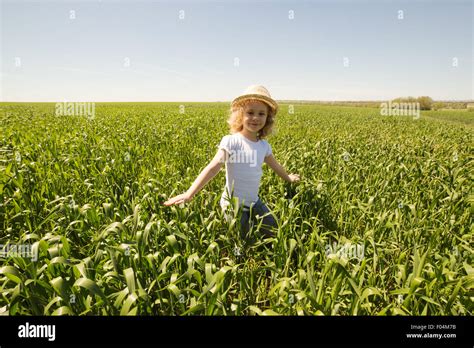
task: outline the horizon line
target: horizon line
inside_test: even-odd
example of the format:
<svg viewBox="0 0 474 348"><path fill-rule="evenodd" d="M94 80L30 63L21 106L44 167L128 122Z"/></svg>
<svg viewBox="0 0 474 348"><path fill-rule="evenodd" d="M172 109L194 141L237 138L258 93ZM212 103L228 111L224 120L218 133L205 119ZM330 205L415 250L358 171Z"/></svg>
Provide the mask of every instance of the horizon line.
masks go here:
<svg viewBox="0 0 474 348"><path fill-rule="evenodd" d="M0 103L67 103L71 102L76 103L141 103L227 103L231 104L231 101L63 101L57 101L59 100L51 101L0 101ZM395 98L393 99L385 99L363 100L302 100L294 99L282 100L274 99L278 103L290 103L288 102L305 103L347 103L351 102L368 103L383 102L392 101L399 98ZM433 102L465 102L469 103L474 102L474 99L433 99Z"/></svg>

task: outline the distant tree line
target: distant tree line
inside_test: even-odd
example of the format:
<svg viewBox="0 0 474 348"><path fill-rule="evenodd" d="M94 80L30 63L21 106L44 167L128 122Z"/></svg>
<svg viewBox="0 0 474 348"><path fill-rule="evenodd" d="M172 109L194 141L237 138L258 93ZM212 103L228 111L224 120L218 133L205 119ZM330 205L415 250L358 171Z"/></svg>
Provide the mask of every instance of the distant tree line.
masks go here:
<svg viewBox="0 0 474 348"><path fill-rule="evenodd" d="M428 96L420 96L422 97L414 98L415 97L397 98L393 100L392 99L392 103L419 103L420 109L421 110L431 110L431 109L433 105L433 99Z"/></svg>
<svg viewBox="0 0 474 348"><path fill-rule="evenodd" d="M391 100L392 104L396 102L401 103L414 103L418 102L420 105L420 110L429 110L452 109L465 109L474 110L474 103L470 102L446 101L434 101L430 96L422 96L417 98L413 97L402 97ZM365 107L379 108L381 104L387 101L308 101L280 100L279 103L290 104L314 104L338 106Z"/></svg>

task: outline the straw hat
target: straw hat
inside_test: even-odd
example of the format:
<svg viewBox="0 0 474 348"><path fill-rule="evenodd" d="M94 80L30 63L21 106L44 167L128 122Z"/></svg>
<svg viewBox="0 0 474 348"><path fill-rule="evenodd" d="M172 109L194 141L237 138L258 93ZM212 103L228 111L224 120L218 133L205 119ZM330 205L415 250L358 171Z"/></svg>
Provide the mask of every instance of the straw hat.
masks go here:
<svg viewBox="0 0 474 348"><path fill-rule="evenodd" d="M268 91L264 86L258 85L252 85L247 88L243 94L237 97L232 101L231 106L237 103L247 99L255 99L263 102L270 106L273 110L275 115L278 110L278 105L276 101L272 99Z"/></svg>

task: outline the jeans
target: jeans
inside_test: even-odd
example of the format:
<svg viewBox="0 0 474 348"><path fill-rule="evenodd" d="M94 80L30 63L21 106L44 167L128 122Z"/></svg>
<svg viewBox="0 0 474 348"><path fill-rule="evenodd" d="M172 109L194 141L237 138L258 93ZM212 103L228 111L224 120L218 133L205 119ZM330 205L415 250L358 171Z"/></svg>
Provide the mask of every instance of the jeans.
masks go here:
<svg viewBox="0 0 474 348"><path fill-rule="evenodd" d="M275 218L270 212L266 205L258 198L256 202L252 203L250 207L243 206L242 209L240 221L241 234L243 239L247 239L249 231L253 227L257 227L260 223L259 216L263 220L261 224L260 231L262 233L267 237L275 237L275 233L270 229L277 227L277 223ZM229 220L230 216L224 212L224 216Z"/></svg>

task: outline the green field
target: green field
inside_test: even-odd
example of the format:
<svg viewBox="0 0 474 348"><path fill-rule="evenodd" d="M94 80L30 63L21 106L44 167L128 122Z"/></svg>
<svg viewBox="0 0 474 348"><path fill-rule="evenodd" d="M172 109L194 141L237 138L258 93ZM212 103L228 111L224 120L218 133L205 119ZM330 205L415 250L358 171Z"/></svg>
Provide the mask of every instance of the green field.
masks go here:
<svg viewBox="0 0 474 348"><path fill-rule="evenodd" d="M284 104L277 116L276 133L268 138L275 157L290 173L301 174L302 183L289 185L265 166L259 194L280 222L277 237L248 244L239 239L237 219L228 224L223 218L219 202L225 184L224 170L185 206L164 207L162 203L174 195L186 191L214 155L221 138L229 132L226 125L228 103L185 103L182 109L179 103L97 103L94 118L79 116L55 116L55 104L28 104L0 103L0 245L30 245L38 254L38 260L11 253L0 259L0 314L53 315L184 315L471 315L474 309L473 230L473 113L450 111L423 112L418 120L403 116L381 116L377 108L295 105L293 115ZM359 258L349 252L357 250Z"/></svg>

